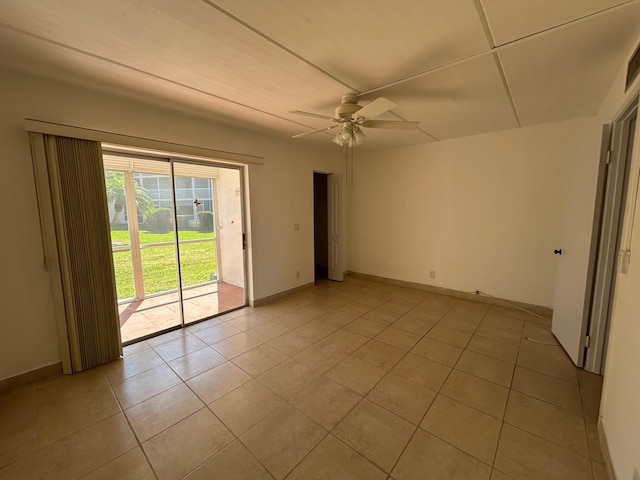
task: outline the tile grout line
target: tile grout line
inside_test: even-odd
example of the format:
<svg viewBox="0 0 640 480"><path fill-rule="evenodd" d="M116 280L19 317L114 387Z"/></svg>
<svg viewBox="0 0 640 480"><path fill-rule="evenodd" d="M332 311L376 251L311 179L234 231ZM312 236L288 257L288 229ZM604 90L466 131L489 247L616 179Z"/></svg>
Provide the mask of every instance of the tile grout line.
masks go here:
<svg viewBox="0 0 640 480"><path fill-rule="evenodd" d="M243 446L256 460L268 473L269 475L273 476L272 474L266 466L256 457L255 456L249 447L242 441L241 437L236 435L223 420L218 417L211 409L210 404L205 403L205 407L224 425L239 443L243 445ZM306 418L307 418L314 423L316 423L316 422L308 417L303 413L305 412L300 412L294 405L290 403L290 399L287 399L282 397L278 394L277 393L272 391L267 385L265 385L257 379L257 376L254 377L253 375L248 372L245 372L246 373L254 380L258 381L263 386L271 391L279 398L281 398L285 403L293 408L302 415ZM320 425L319 425L326 433L314 446L314 447L310 449L307 453L299 462L295 464L291 470L286 474L285 478L289 476L311 452L313 452L319 443L320 443L330 434L329 430L325 429ZM292 357L294 356L290 356L283 352L279 352L287 356L287 360L282 360L284 361L280 362L264 372L263 371L260 375L266 373L279 365L280 365L288 360L292 360L297 361ZM227 395L240 388L250 382L251 380L248 381L226 393L223 397L218 398L222 398ZM246 430L243 434L245 433L262 421L273 412L274 411L272 411L253 425L253 426ZM279 336L285 335L290 332L302 327L314 320L315 319L311 319L310 322L306 322L305 324L301 325L295 329L290 330L286 332ZM304 349L301 351L303 351L327 337L324 337L310 345ZM227 359L226 361L232 363L242 370L244 372L244 370L233 362L232 359ZM198 396L196 392L192 390L190 386L188 385L187 385L200 400L204 403L204 400ZM323 314L317 316L316 318L319 318L318 317L337 309L333 309L333 310L330 310ZM256 347L257 349L259 345L255 347L254 347L246 352L243 352L243 354L255 349ZM321 376L325 374L324 373L315 378L311 383ZM205 462L207 461L218 453L217 451L213 456L209 457ZM305 390L303 389L309 386L308 385L304 387L299 391ZM341 329L339 328L333 332L331 333L334 333L339 330ZM262 345L266 345L268 343L264 342ZM276 319L271 320L275 322ZM241 355L237 355L235 358ZM298 393L300 392L297 392L294 396ZM273 338L277 338L279 337L275 337ZM193 472L195 469L191 471ZM332 334L327 335L328 336Z"/></svg>
<svg viewBox="0 0 640 480"><path fill-rule="evenodd" d="M548 378L554 379L576 387L580 390L578 384L569 381L559 377L542 372L533 369L528 367L516 364L514 365L518 368L519 368L544 376ZM582 404L581 402L581 406L582 408Z"/></svg>
<svg viewBox="0 0 640 480"><path fill-rule="evenodd" d="M386 472L383 468L383 472L387 473L387 475L389 478L404 454L409 444L410 444L419 428L421 428L419 426L422 422L433 404L433 403L437 397L437 395L440 391L446 382L448 378L453 370L453 367L451 367L450 370L439 389L437 393L436 391L436 396L424 413L421 418L419 422L416 425L416 427L406 443L398 456L394 462L389 470L389 472ZM410 350L405 353L405 355L398 360L392 369L405 358L409 355L410 351ZM452 304L447 311L439 318L441 319L450 311L453 306ZM382 379L378 382L377 382L367 394L380 383ZM422 337L421 339L425 337L428 333L427 331ZM342 418L344 419L347 416L345 415L346 416ZM346 414L348 415L350 412ZM364 396L363 399L365 398ZM393 414L396 415L398 414Z"/></svg>
<svg viewBox="0 0 640 480"><path fill-rule="evenodd" d="M204 399L200 397L186 381L181 379L182 383L202 402L204 406L191 414L163 430L164 431L183 421L203 409L207 409L228 431L232 435L233 439L192 469L182 478L185 478L199 468L208 461L230 445L236 440L244 446L244 447L267 472L271 475L267 468L257 459L251 450L244 445L241 440L225 422L211 409L210 405L219 399L217 399L210 403L206 403ZM224 395L226 395L238 389L250 381L249 380L231 390ZM208 371L212 370L212 369L231 361L227 359L226 361L209 369ZM151 438L153 438L163 432L159 432Z"/></svg>
<svg viewBox="0 0 640 480"><path fill-rule="evenodd" d="M571 411L571 410L559 405L555 404L543 399L534 396L528 393L524 392L511 388L510 387L510 392L513 391L519 394L535 400L550 406L563 410L568 415L573 417L585 419L582 413L576 413Z"/></svg>
<svg viewBox="0 0 640 480"><path fill-rule="evenodd" d="M290 401L293 398L299 393L308 387L319 378L325 375L327 373L325 372L319 375L309 384L305 386L297 392L290 397L289 399L285 398L283 398L278 394L277 393L272 391L269 387L263 384L257 380L257 377L252 377L266 388L267 388L280 398L287 404L293 408L295 409L295 411L299 413L312 422L312 423L319 425L319 427L323 429L326 433L305 455L301 458L283 478L283 480L290 476L303 461L309 456L322 441L330 435L331 435L335 438L336 438L340 441L339 437L334 437L336 436L331 433L334 429L326 429L321 425L317 424L318 423L314 420L310 418L303 412L302 412L295 407ZM308 348L309 348L325 338L331 335L332 334L330 334L305 348L299 352L295 354L300 353ZM237 437L239 442L253 455L253 454L247 445L245 445L242 441L240 437ZM267 417L264 417L246 431L248 431L256 425L266 418ZM364 397L362 397L350 411L358 405ZM363 456L358 452L356 450L356 452L368 461L373 464L370 460ZM293 357L294 356L289 356L288 360L289 359L296 361ZM335 333L335 332L340 330L344 327L341 327L331 333ZM269 473L271 476L271 472L263 465L263 466ZM269 369L266 371L262 373L267 373L267 372L272 369ZM347 416L349 412L348 411L343 418ZM302 327L302 326L307 325L305 324L298 327L298 328ZM262 463L256 458L259 462L262 466ZM310 368L303 364L301 364L308 368ZM273 367L271 368L276 368L277 365ZM325 313L330 313L331 311L329 311ZM284 363L285 360L279 364ZM338 309L334 309L333 311L337 310ZM289 330L291 331L295 330L294 328L293 330ZM272 411L269 415L273 413ZM281 352L279 353L283 353L285 352ZM288 333L287 331L285 334ZM365 344L368 343L367 341ZM356 317L359 318L361 317ZM306 323L308 324L309 322ZM344 387L347 388L349 387Z"/></svg>
<svg viewBox="0 0 640 480"><path fill-rule="evenodd" d="M42 477L41 476L42 470L42 466L39 443L40 439L40 429L38 426L38 412L36 394L36 386L32 384L31 389L33 397L33 404L35 421L36 439L36 443L35 445L36 449L35 453L36 453L37 468L38 478ZM3 466L2 468L7 467Z"/></svg>
<svg viewBox="0 0 640 480"><path fill-rule="evenodd" d="M361 400L365 398L375 387L381 381L389 374L394 367L392 367L391 370L387 371L387 372L368 392L364 396L363 395L361 399L356 405L356 406L359 405L361 402ZM411 348L395 363L394 366L396 365L404 358L410 353L413 347ZM375 335L374 337L370 337L369 340L358 349L350 354L351 355L361 348L362 348L372 340L376 339ZM377 405L381 407L387 411L395 415L398 415L394 413L387 409L383 406L379 405L378 404L374 402ZM483 321L481 321L476 328L472 334L472 336L473 336L479 327L482 322ZM428 330L416 343L416 344L423 338L425 338L428 333ZM521 327L521 337L522 337L525 324L523 322L523 327ZM444 314L443 314L439 320L440 321L445 317L446 313ZM469 342L467 342L467 346L463 349L463 352L466 351ZM364 314L360 316L362 317L357 317L354 321L358 319L359 318L363 317L366 314ZM334 332L341 330L339 329L344 328L346 327L342 327L331 333L336 333ZM455 369L455 365L452 367L448 367L452 369L451 370ZM504 420L502 420L501 427L502 430L502 425L504 424ZM402 313L398 319L403 317L404 316ZM300 461L294 468L295 469L299 463L303 461L304 459ZM308 385L304 387L303 387L302 391L303 390L308 387ZM513 381L513 377L514 373L513 374L512 372L512 377L511 382ZM509 395L510 397L510 393L511 389L509 386ZM286 402L290 404L289 400L287 400L285 399ZM306 347L306 348L301 351L301 352L305 350L310 347ZM327 373L325 371L324 373L319 376L321 376ZM305 324L297 328L300 328L307 324ZM310 454L313 449L311 451L307 453L307 455ZM385 325L386 328L389 328L389 326ZM497 452L495 453L494 454L494 458L495 460L495 456ZM498 359L496 359L494 360L500 361L502 361ZM490 358L494 359L492 357L488 357L486 358ZM514 366L514 371L515 373L515 364ZM304 413L302 412L300 413L304 415ZM471 333L469 332L463 332L466 333ZM501 362L504 363L509 363L507 362ZM319 318L320 317L316 317L316 319ZM315 319L310 320L312 321L315 320ZM521 347L518 347L518 351L519 349ZM348 413L344 416L348 415L349 411ZM426 413L425 411L425 417L426 415L427 411ZM230 361L231 361L231 359L227 360ZM479 378L483 378L481 377L476 377ZM290 357L288 358L292 358L294 357ZM474 408L474 410L478 410L476 409ZM257 345L256 347L253 348L257 348ZM322 438L324 438L327 436L325 435L326 436ZM444 441L447 443L449 442ZM305 457L303 458L306 458L306 454ZM396 346L394 345L393 345L394 347ZM347 358L349 356L348 354ZM355 406L353 407L354 409L355 407ZM489 311L488 309L487 312ZM309 322L306 323L308 324ZM322 337L325 338L327 337ZM438 342L441 343L443 342ZM445 381L446 383L446 378ZM415 382L410 382L413 383ZM504 385L499 385L502 386ZM402 418L404 417L399 417ZM418 427L419 429L419 424ZM378 306L377 308L379 308ZM322 316L321 314L320 316ZM393 325L392 323L391 325ZM292 329L291 331L293 331ZM246 351L245 353L247 353ZM299 351L298 353L300 353ZM482 355L481 353L480 355ZM473 375L472 373L471 375ZM485 380L487 379L483 379ZM491 383L493 383L492 381ZM472 406L471 408L473 408ZM463 451L462 449L461 451ZM485 315L486 317L486 314ZM517 360L516 361L517 363ZM295 406L294 407L295 409ZM424 416L423 417L424 419ZM415 432L414 433L415 435Z"/></svg>
<svg viewBox="0 0 640 480"><path fill-rule="evenodd" d="M118 405L122 414L126 421L137 443L137 447L141 450L147 463L156 479L160 479L154 467L140 441L139 437L125 412L125 410L122 405L106 375L103 374L104 378L108 385L110 390ZM125 452L124 454L120 455L121 456L129 452ZM128 450L130 451L134 449Z"/></svg>
<svg viewBox="0 0 640 480"><path fill-rule="evenodd" d="M506 416L509 403L511 396L512 388L516 370L518 359L520 355L520 351L522 339L524 332L526 321L526 319L521 329L520 335L521 339L520 343L518 345L518 350L515 361L514 367L512 372L510 385L505 406L498 436L496 444L496 448L494 453L491 467L492 471L496 469L496 462L500 448L504 426L506 422Z"/></svg>
<svg viewBox="0 0 640 480"><path fill-rule="evenodd" d="M581 392L579 382L578 387L581 409L581 415L578 415L563 407L554 404L517 390L510 389L509 398L510 399L512 390L520 394L539 401L551 406L562 409L568 415L580 418L584 427L585 437L587 448L587 455L586 457L573 449L560 444L554 441L527 430L506 420L506 410L505 413L505 418L504 422L511 426L543 440L565 450L587 459L590 463L592 462L591 455L590 445L584 412ZM548 376L564 382L571 385L576 385L571 383L550 375L546 375ZM524 330L522 334L523 336L520 346L524 340ZM520 354L520 347L519 348L518 357ZM576 376L577 374L577 366L576 368ZM514 377L515 375L515 368L514 370Z"/></svg>
<svg viewBox="0 0 640 480"><path fill-rule="evenodd" d="M231 434L235 436L231 430L226 427L226 424L213 413L206 402L188 385L186 380L182 379L166 360L160 356L166 366L174 372L182 384L191 391L200 402L202 402L203 406L194 412L179 420L173 424L161 430L149 438L145 442L154 438L181 422L192 416L203 409L207 409L228 429ZM137 434L123 408L109 381L105 375L105 378L121 410L121 412L125 418L138 444L153 472L157 480L159 477L148 456L146 451L143 447ZM167 391L180 385L180 383L178 383L139 402L127 408L130 408L137 404L138 405ZM189 474L199 467L204 463L228 446L231 442L230 442L221 448L214 454L210 456L188 473ZM119 380L121 381L134 377L139 374L147 372L162 365L157 365L135 375ZM172 341L181 339L177 338L157 345L163 345ZM208 371L222 364L219 364L205 371ZM149 345L152 350L157 354L153 346ZM185 335L190 334L187 331ZM224 364L230 360L226 360ZM209 348L210 345L206 344ZM193 351L188 353L194 353ZM182 356L189 355L186 354Z"/></svg>
<svg viewBox="0 0 640 480"><path fill-rule="evenodd" d="M343 443L344 443L339 437L333 434L333 432L335 429L341 422L345 418L356 408L357 408L371 391L388 375L395 366L399 363L410 353L410 348L403 356L398 359L398 360L391 368L385 375L380 378L380 380L369 389L366 394L362 395L359 401L343 416L341 420L334 425L330 430L327 430L327 435L322 439L326 438L326 436L330 434L332 435ZM346 445L350 448L374 465L382 471L388 475L390 475L391 471L388 474L384 469L363 455L352 447L348 445ZM372 337L360 347L349 354L344 358L347 358L355 353L359 350L363 348L375 338L376 337ZM302 460L300 460L293 469L289 473L289 474L295 470L302 462L311 452L315 450L316 446L321 442L317 442L319 443L307 453ZM384 407L377 404L378 403L372 402L373 403L378 406L398 417L401 418L406 421L404 418L399 416L395 413L390 411ZM334 366L319 376L310 383L312 383L317 380L317 378L319 378L323 376L335 366ZM335 382L337 383L348 389L352 391L349 387L346 386L341 384L340 382ZM358 318L362 318L367 312L365 313L359 317L357 317L354 321L358 319ZM292 407L296 409L296 411L300 411L292 404L290 404ZM300 392L301 391L308 387L310 384L301 389ZM284 399L288 403L290 403L288 399ZM391 469L392 471L395 465L395 463L394 462L394 466L393 465ZM344 362L344 359L337 363L340 364L343 360ZM299 413L301 413L306 416L303 411ZM361 395L359 393L355 392L353 392L359 395ZM311 421L315 422L312 418ZM373 309L378 308L380 307L374 307L375 308ZM402 451L400 455L401 456L402 455ZM341 327L341 329L343 328L345 327ZM297 395L297 393L293 395ZM367 401L371 402L371 400ZM424 338L424 334L423 337L421 338ZM405 447L406 449L406 444ZM403 451L404 453L404 448ZM400 458L399 456L398 459Z"/></svg>
<svg viewBox="0 0 640 480"><path fill-rule="evenodd" d="M488 465L491 470L489 473L492 477L492 471L494 468L493 464L497 451L501 430L504 422L503 419L499 419L500 421L500 432L498 436L498 440L496 443L496 451L493 456L493 461L491 465L487 464L486 462L472 454L455 445L433 433L429 432L425 430L428 434L435 436L437 438L467 455L468 455L484 464L484 465ZM452 400L476 411L492 417L493 418L497 418L477 408L476 408L451 397L446 394L441 392L442 389L446 383L446 379L438 393L438 395L442 395ZM458 363L460 359L464 353L467 349L471 339L467 343L456 363L451 369L449 376L455 370ZM472 339L491 309L488 308L481 320L472 334ZM419 428L429 412L430 408L425 413L418 427ZM487 381L489 381L480 377L475 377ZM471 374L469 375L476 376ZM515 365L514 370L515 372ZM505 406L506 409L506 403Z"/></svg>
<svg viewBox="0 0 640 480"><path fill-rule="evenodd" d="M459 361L459 358L463 355L461 354L456 363L453 367L450 367L450 371L436 394L434 400L429 407L425 412L422 417L416 428L391 469L389 473L389 478L404 454L408 446L411 442L415 436L417 432L421 429L421 425L432 407L434 402L438 395L442 395L450 399L474 410L483 413L487 415L487 413L480 410L474 407L469 406L465 404L442 393L442 389L446 383L451 374L455 369L455 367ZM493 471L493 465L488 465L487 463L457 446L442 438L437 435L427 431L423 429L426 433L435 437L459 451L465 454L487 466ZM498 441L496 444L496 452L494 452L494 462L497 451L500 435L498 437ZM476 328L471 338L480 327L482 320L481 321ZM470 339L462 352L463 354L466 350L470 341ZM490 308L484 313L483 320L490 310ZM504 422L504 420L501 420L501 429ZM445 313L440 320L447 314ZM491 414L490 417L495 418Z"/></svg>

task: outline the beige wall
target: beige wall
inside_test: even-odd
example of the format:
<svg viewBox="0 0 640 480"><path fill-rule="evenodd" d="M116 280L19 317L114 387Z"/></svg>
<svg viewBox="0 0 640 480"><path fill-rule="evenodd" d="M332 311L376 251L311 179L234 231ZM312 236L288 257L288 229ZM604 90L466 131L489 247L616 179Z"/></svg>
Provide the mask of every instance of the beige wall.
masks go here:
<svg viewBox="0 0 640 480"><path fill-rule="evenodd" d="M640 341L640 261L640 237L638 230L640 223L640 204L635 207L635 229L630 246L625 239L629 231L635 199L636 181L640 167L640 129L637 128L631 169L627 212L623 234L623 248L628 248L633 252L628 274L618 274L605 368L600 417L610 451L614 470L618 480L632 479L634 467L640 471L640 349L638 345ZM620 72L599 114L599 119L604 123L613 121L637 94L640 87L640 81L636 81L627 94L624 94L624 67Z"/></svg>
<svg viewBox="0 0 640 480"><path fill-rule="evenodd" d="M356 157L354 184L350 200L349 224L350 238L350 270L464 291L481 290L494 296L546 306L553 306L557 258L551 251L559 247L564 201L564 192L570 170L585 156L594 155L592 149L601 135L594 119L590 118L506 131L380 152ZM436 279L430 279L430 271L436 271Z"/></svg>
<svg viewBox="0 0 640 480"><path fill-rule="evenodd" d="M252 286L254 298L260 298L313 281L313 206L312 183L314 170L341 172L344 163L342 152L329 144L326 150L305 149L302 143L293 143L284 136L280 141L169 111L156 109L124 99L16 73L2 71L0 77L0 144L3 148L2 162L3 172L0 176L0 223L3 233L0 237L0 369L0 379L60 361L48 275L43 269L38 218L28 140L23 124L24 117L111 131L166 141L263 156L265 165L249 167L249 184L251 211L250 231L253 260L249 267L254 273ZM292 225L300 223L300 230L295 232ZM300 270L300 279L294 274Z"/></svg>

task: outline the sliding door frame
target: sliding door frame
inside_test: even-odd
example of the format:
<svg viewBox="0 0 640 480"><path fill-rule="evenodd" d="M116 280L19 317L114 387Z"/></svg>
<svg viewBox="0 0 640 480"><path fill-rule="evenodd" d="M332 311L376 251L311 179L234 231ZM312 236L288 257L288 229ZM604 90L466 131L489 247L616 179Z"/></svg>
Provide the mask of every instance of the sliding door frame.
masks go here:
<svg viewBox="0 0 640 480"><path fill-rule="evenodd" d="M137 153L130 149L122 150L110 145L103 147L103 154L136 159L155 161L162 163L168 163L170 167L171 198L173 209L174 235L176 262L180 320L180 324L122 343L125 346L192 325L205 321L228 312L245 307L249 304L247 287L248 283L246 238L245 181L245 166L221 162L185 158L170 154L151 154L144 152ZM178 225L177 197L175 187L175 170L174 165L175 163L231 170L237 170L240 192L240 215L243 243L242 247L243 301L242 305L223 312L185 323L183 290ZM218 232L215 232L217 254L220 252ZM213 192L217 197L217 181ZM218 263L216 272L220 273L220 267ZM218 201L214 207L218 213ZM221 256L216 255L218 262ZM129 214L137 215L137 211Z"/></svg>
<svg viewBox="0 0 640 480"><path fill-rule="evenodd" d="M246 219L250 218L248 190L248 170L250 165L264 165L264 157L225 150L219 150L205 146L191 145L132 135L114 131L101 130L37 119L26 118L24 122L24 129L29 137L32 156L42 244L43 269L49 276L53 301L53 320L56 326L61 363L65 374L73 373L64 301L55 231L56 227L51 203L45 200L50 193L43 138L46 134L101 142L104 151L108 150L119 154L132 153L153 157L177 156L181 159L195 159L205 165L219 164L225 168L235 168L239 170L241 179L242 225L246 241L243 251L244 293L244 304L253 304L253 270L251 261L250 222Z"/></svg>
<svg viewBox="0 0 640 480"><path fill-rule="evenodd" d="M227 311L231 311L243 308L249 305L248 289L247 254L247 239L245 195L245 167L241 165L231 165L220 162L189 159L173 156L169 156L172 167L172 189L175 189L175 177L173 174L173 163L194 165L231 170L238 170L240 192L239 199L240 203L240 207L242 243L242 261L243 283L243 305ZM217 263L220 258L219 252L221 251L219 243L218 232L217 229L215 233L216 243ZM174 191L174 220L176 227L175 231L177 236L177 218L176 197ZM221 312L221 313L190 322L189 325L201 322L227 312ZM215 182L214 193L217 200L219 182ZM180 286L181 308L182 310L182 286ZM217 265L217 273L221 272L219 263ZM219 212L218 205L215 206L216 213ZM220 223L215 221L216 228ZM218 281L221 277L218 273ZM182 321L184 327L184 315Z"/></svg>

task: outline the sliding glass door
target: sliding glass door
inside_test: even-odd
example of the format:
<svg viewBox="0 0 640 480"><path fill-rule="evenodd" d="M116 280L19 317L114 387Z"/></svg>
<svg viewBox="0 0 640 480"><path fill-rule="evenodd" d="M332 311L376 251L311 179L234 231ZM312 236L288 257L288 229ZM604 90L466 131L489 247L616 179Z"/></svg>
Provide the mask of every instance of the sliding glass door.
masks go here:
<svg viewBox="0 0 640 480"><path fill-rule="evenodd" d="M104 153L104 162L111 227L112 246L118 295L122 340L126 343L211 317L223 312L245 305L243 231L241 173L239 169L168 159L158 159L114 153Z"/></svg>
<svg viewBox="0 0 640 480"><path fill-rule="evenodd" d="M214 167L175 161L173 165L180 258L181 284L184 318L186 324L244 305L244 258L242 228L243 222L240 189L240 170Z"/></svg>

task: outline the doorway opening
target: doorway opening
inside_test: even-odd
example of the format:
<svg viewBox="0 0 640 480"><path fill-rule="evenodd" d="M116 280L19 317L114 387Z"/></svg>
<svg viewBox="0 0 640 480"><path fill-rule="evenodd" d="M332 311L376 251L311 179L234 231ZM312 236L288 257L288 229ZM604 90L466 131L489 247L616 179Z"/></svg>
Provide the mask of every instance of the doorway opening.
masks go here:
<svg viewBox="0 0 640 480"><path fill-rule="evenodd" d="M343 281L342 244L342 176L338 174L329 174L314 172L313 182L314 204L314 268L316 281L324 279L339 281Z"/></svg>
<svg viewBox="0 0 640 480"><path fill-rule="evenodd" d="M314 269L316 281L328 279L329 253L328 224L328 175L323 173L313 172L313 179L314 207Z"/></svg>
<svg viewBox="0 0 640 480"><path fill-rule="evenodd" d="M122 341L125 345L223 313L246 305L242 181L241 168L170 158L157 158L105 150L103 158L111 232L112 248Z"/></svg>

